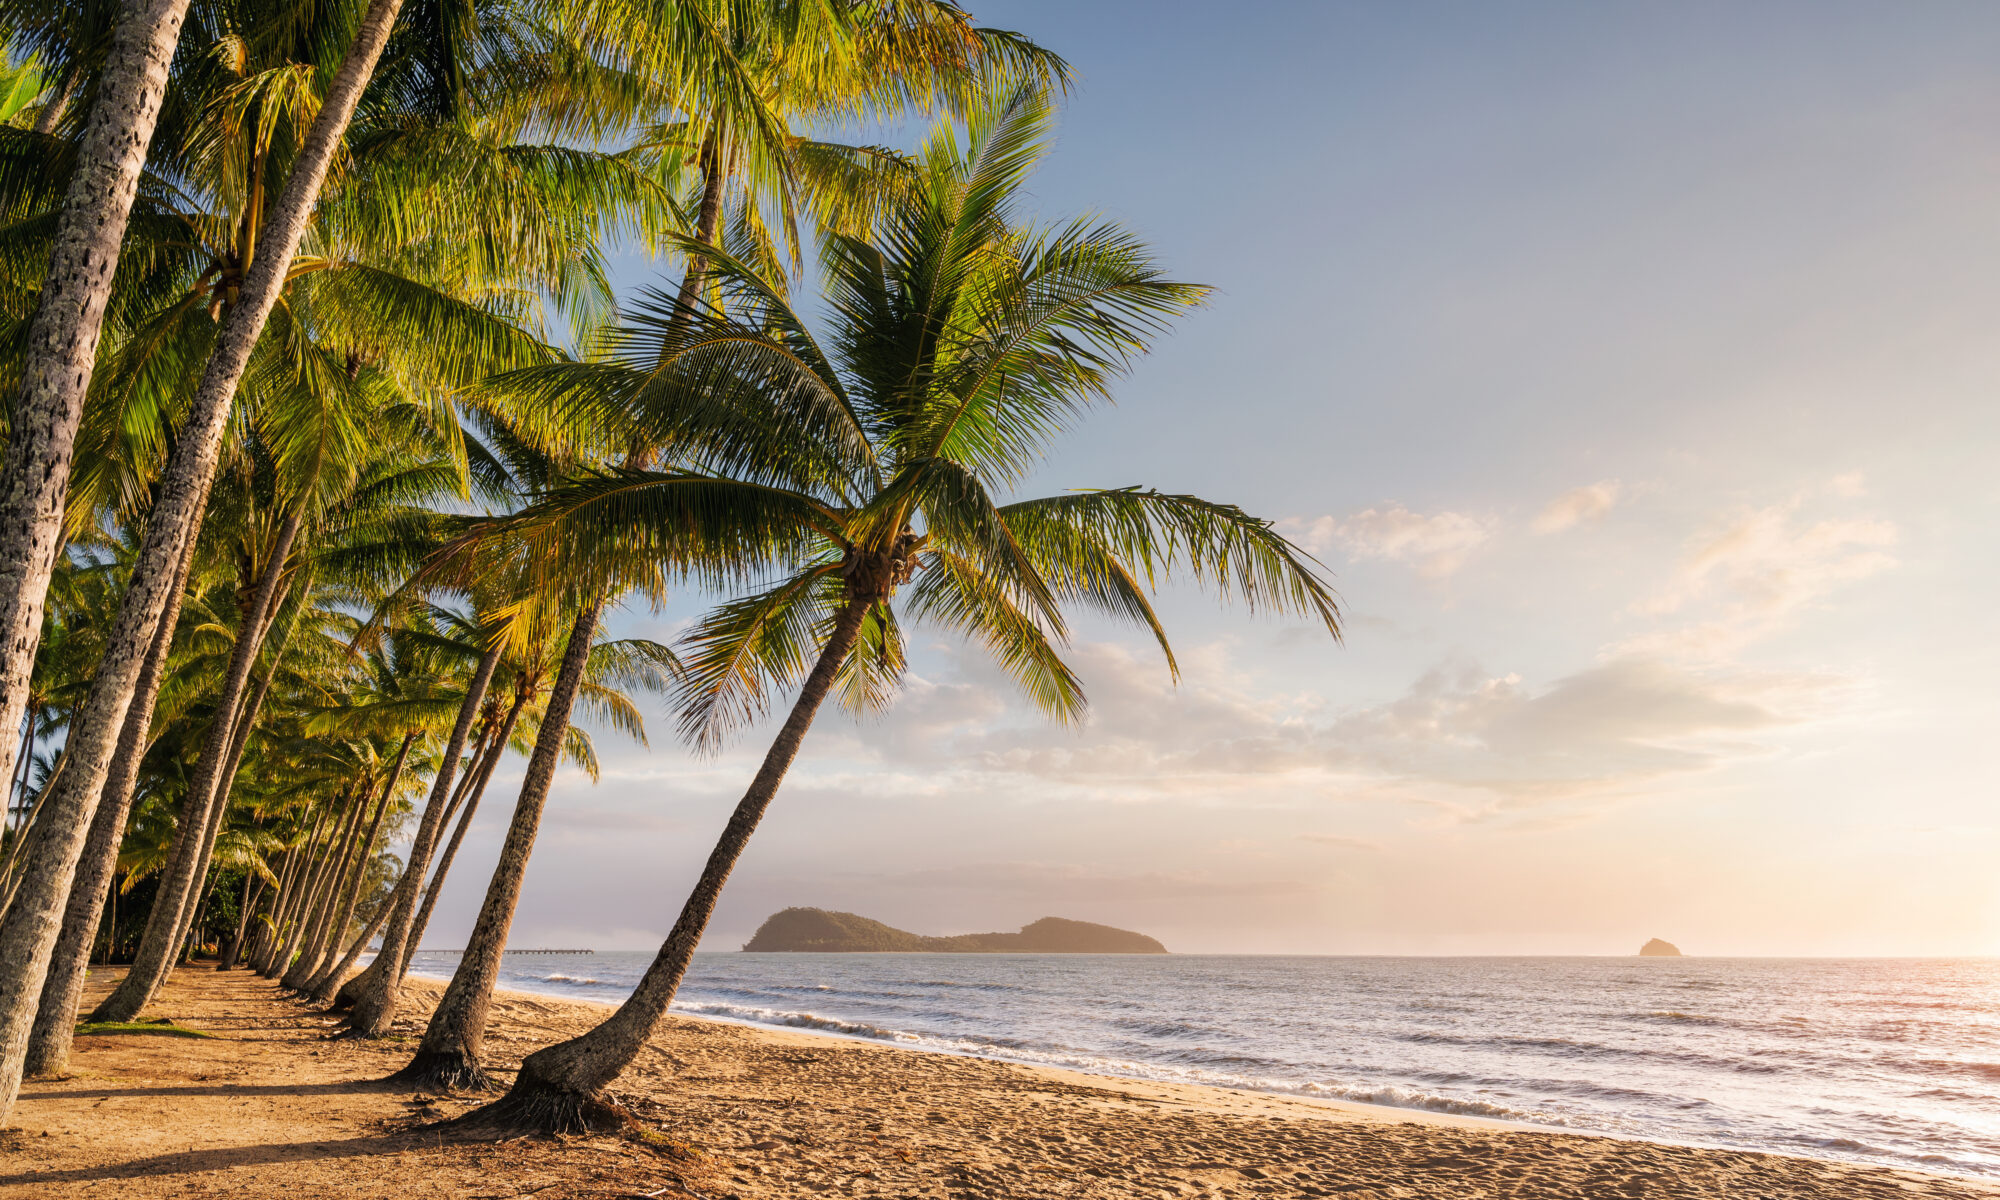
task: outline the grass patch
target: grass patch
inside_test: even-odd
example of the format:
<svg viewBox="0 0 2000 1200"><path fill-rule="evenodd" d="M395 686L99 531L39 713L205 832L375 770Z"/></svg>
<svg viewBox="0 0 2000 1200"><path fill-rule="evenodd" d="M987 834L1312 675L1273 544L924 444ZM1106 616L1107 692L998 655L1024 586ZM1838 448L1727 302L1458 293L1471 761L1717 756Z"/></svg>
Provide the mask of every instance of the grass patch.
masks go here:
<svg viewBox="0 0 2000 1200"><path fill-rule="evenodd" d="M636 1127L628 1135L673 1160L685 1162L698 1161L706 1157L702 1150L690 1142L659 1132Z"/></svg>
<svg viewBox="0 0 2000 1200"><path fill-rule="evenodd" d="M176 1025L165 1019L148 1022L82 1022L75 1028L75 1036L138 1035L151 1035L190 1038L214 1038L214 1034Z"/></svg>

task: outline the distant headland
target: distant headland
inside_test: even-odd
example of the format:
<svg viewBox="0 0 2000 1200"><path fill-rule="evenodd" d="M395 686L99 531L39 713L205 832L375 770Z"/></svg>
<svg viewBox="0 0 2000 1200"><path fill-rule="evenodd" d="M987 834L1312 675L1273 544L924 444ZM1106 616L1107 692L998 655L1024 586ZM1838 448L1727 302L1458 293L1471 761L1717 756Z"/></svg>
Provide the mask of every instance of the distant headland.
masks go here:
<svg viewBox="0 0 2000 1200"><path fill-rule="evenodd" d="M1049 917L1038 920L1013 933L986 933L936 937L914 934L856 914L793 906L770 916L742 949L747 952L796 952L851 953L876 952L1155 954L1169 953L1159 941L1143 934L1094 923Z"/></svg>
<svg viewBox="0 0 2000 1200"><path fill-rule="evenodd" d="M1653 938L1646 942L1638 952L1640 956L1651 957L1675 957L1682 956L1682 952L1678 947L1671 943L1658 938Z"/></svg>

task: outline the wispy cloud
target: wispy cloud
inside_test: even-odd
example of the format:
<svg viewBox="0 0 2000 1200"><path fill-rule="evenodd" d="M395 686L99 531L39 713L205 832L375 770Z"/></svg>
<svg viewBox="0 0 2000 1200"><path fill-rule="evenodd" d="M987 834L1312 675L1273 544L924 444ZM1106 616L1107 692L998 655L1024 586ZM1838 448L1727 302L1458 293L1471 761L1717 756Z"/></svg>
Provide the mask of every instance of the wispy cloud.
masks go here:
<svg viewBox="0 0 2000 1200"><path fill-rule="evenodd" d="M1574 488L1555 498L1537 516L1531 524L1533 532L1544 535L1565 531L1578 525L1598 520L1611 511L1618 501L1621 485L1618 480L1612 479Z"/></svg>
<svg viewBox="0 0 2000 1200"><path fill-rule="evenodd" d="M1800 614L1840 588L1894 567L1898 563L1892 552L1900 533L1892 521L1874 518L1807 519L1800 514L1807 500L1801 495L1781 504L1733 514L1690 541L1674 574L1662 589L1633 605L1635 611L1654 618L1695 614L1693 623L1643 634L1619 644L1614 652L1660 654L1699 659L1720 659L1759 639L1790 627Z"/></svg>
<svg viewBox="0 0 2000 1200"><path fill-rule="evenodd" d="M1339 849L1369 852L1379 852L1382 848L1381 843L1369 839L1336 834L1313 832L1297 834L1298 840Z"/></svg>
<svg viewBox="0 0 2000 1200"><path fill-rule="evenodd" d="M1242 800L1259 793L1322 794L1329 788L1394 784L1482 795L1466 810L1515 811L1549 801L1623 791L1670 774L1707 770L1729 761L1769 755L1765 733L1824 714L1849 681L1827 675L1697 671L1652 658L1625 655L1534 687L1515 674L1496 675L1467 662L1427 670L1400 696L1328 714L1319 696L1269 696L1234 690L1223 673L1167 687L1155 666L1117 645L1078 646L1078 666L1091 687L1095 716L1080 732L1051 729L1022 710L1003 720L939 721L919 698L908 718L928 733L924 745L936 761L1001 792L1047 792L1126 803L1223 791ZM893 715L884 727L860 733L868 747L910 752ZM1303 839L1345 846L1332 835L1304 834Z"/></svg>
<svg viewBox="0 0 2000 1200"><path fill-rule="evenodd" d="M1407 563L1426 578L1443 578L1459 569L1471 553L1493 536L1495 521L1449 510L1425 516L1396 504L1385 508L1369 508L1342 519L1326 515L1311 520L1296 518L1280 523L1286 533L1317 554L1340 550L1354 560L1377 559Z"/></svg>

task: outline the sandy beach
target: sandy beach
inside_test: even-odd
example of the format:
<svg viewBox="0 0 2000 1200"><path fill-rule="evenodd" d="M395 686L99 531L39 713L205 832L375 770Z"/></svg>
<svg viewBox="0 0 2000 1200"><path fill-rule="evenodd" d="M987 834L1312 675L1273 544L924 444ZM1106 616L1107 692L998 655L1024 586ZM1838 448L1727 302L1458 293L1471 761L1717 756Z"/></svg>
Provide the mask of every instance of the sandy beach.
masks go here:
<svg viewBox="0 0 2000 1200"><path fill-rule="evenodd" d="M181 969L149 1013L215 1037L120 1036L80 1038L69 1078L29 1083L12 1129L0 1136L0 1192L30 1197L235 1195L346 1198L682 1197L757 1200L814 1195L948 1198L1341 1196L1346 1197L2000 1197L2000 1187L1967 1180L1795 1158L1521 1129L1474 1119L1109 1078L697 1020L676 1020L622 1080L619 1097L657 1137L458 1141L435 1124L474 1105L470 1097L429 1097L370 1083L404 1063L436 985L413 983L413 1011L391 1040L337 1039L338 1019L281 995L274 984L243 972ZM503 991L495 1004L488 1054L500 1065L599 1020L603 1007ZM97 994L116 983L117 970L97 970L90 983Z"/></svg>

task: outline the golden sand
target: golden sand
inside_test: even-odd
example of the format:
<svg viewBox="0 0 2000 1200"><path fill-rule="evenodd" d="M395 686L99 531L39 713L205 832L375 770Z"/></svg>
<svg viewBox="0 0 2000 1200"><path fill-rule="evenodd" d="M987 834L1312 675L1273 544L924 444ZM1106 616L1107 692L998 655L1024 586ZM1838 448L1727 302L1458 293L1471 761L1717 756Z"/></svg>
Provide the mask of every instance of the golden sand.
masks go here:
<svg viewBox="0 0 2000 1200"><path fill-rule="evenodd" d="M436 1124L474 1105L472 1097L431 1097L369 1083L405 1063L437 986L415 983L395 1040L334 1039L340 1023L241 971L179 970L148 1013L220 1035L208 1040L126 1035L80 1039L68 1079L28 1083L12 1131L0 1136L0 1196L377 1198L790 1200L807 1196L927 1198L1313 1197L1402 1198L1996 1197L2000 1187L1934 1175L1771 1155L1559 1133L1471 1119L1188 1086L1145 1083L888 1047L812 1034L676 1019L619 1084L618 1094L650 1136L464 1141ZM487 1054L498 1066L602 1019L604 1007L501 992L494 1009ZM116 983L116 971L93 972L92 997Z"/></svg>

